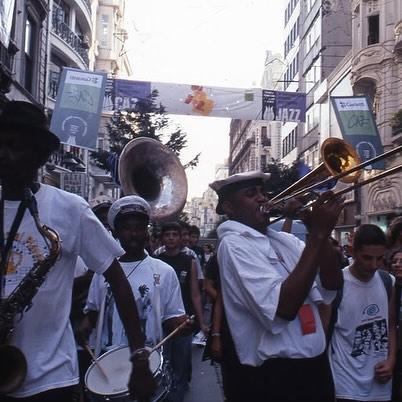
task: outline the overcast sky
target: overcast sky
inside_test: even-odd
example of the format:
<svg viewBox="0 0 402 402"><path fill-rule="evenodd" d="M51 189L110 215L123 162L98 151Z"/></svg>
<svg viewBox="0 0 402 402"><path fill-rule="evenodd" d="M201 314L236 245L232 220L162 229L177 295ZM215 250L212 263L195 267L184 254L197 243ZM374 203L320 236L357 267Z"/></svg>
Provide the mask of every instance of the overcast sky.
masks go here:
<svg viewBox="0 0 402 402"><path fill-rule="evenodd" d="M152 0L142 1L126 0L126 16L130 37L127 48L133 71L132 79L159 82L212 85L218 86L244 88L260 86L266 50L281 52L283 44L284 5L288 0ZM181 126L188 135L188 148L182 152L182 163L186 162L199 152L202 154L198 168L187 172L189 188L189 198L202 195L209 183L214 179L215 165L222 162L228 157L229 141L229 119L205 117L179 116L172 116L172 120Z"/></svg>

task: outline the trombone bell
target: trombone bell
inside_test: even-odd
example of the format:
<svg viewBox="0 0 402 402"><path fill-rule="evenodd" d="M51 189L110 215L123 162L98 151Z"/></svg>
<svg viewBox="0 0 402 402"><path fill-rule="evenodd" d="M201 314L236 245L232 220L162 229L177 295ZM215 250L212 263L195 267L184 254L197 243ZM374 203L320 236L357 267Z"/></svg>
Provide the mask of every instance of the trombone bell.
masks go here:
<svg viewBox="0 0 402 402"><path fill-rule="evenodd" d="M277 202L285 197L289 197L293 194L300 192L305 188L306 188L324 180L332 176L336 176L352 168L360 163L360 159L357 153L352 146L341 139L337 138L328 138L323 143L320 150L323 162L319 164L316 168L311 171L296 182L271 199L271 201ZM339 179L339 181L346 183L356 182L361 174L361 169Z"/></svg>
<svg viewBox="0 0 402 402"><path fill-rule="evenodd" d="M323 162L330 175L335 176L353 168L361 163L359 156L352 146L341 139L337 138L328 138L323 143L321 147L321 154ZM339 179L341 182L348 183L356 182L361 174L361 169Z"/></svg>

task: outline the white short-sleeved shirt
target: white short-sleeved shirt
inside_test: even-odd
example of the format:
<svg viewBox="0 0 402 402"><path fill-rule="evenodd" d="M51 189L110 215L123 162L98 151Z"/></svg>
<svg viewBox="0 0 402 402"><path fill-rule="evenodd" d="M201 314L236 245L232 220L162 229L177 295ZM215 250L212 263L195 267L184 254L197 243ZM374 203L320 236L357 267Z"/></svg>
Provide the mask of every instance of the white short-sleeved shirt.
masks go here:
<svg viewBox="0 0 402 402"><path fill-rule="evenodd" d="M376 364L388 358L389 338L389 326L388 317L389 307L387 291L378 272L367 282L362 282L352 275L349 267L343 270L344 282L342 297L337 313L337 321L334 326L328 353L334 380L336 397L342 399L348 399L370 401L387 401L391 399L392 384L391 380L385 383L380 383L374 379L374 368Z"/></svg>
<svg viewBox="0 0 402 402"><path fill-rule="evenodd" d="M133 291L147 346L152 346L158 343L163 337L161 325L165 320L185 314L178 278L173 268L160 260L147 256L144 260L129 262L120 262ZM128 344L126 335L116 309L114 308L113 301L109 296L107 290L108 286L101 275L94 275L90 287L86 306L87 310L99 311L106 294L106 304L102 330L102 349L105 350Z"/></svg>
<svg viewBox="0 0 402 402"><path fill-rule="evenodd" d="M316 332L303 336L298 316L292 321L281 319L276 314L281 286L299 260L305 244L293 235L268 229L267 236L239 222L229 220L218 226L218 234L220 241L218 256L224 304L229 327L241 363L259 367L266 359L278 357L302 358L314 357L324 352L326 340L317 307L318 303L330 303L335 296L335 292L323 289L318 278L314 283L305 303L312 306L316 324Z"/></svg>
<svg viewBox="0 0 402 402"><path fill-rule="evenodd" d="M61 253L56 263L50 270L45 281L32 301L33 305L23 316L22 320L15 323L15 330L11 336L10 343L22 350L27 360L28 372L23 385L11 395L17 397L26 397L51 389L73 385L78 382L78 369L75 342L69 319L74 273L78 255L89 269L101 274L110 266L114 259L122 255L123 251L94 215L86 201L80 197L42 183L36 195L41 223L57 231L61 240ZM5 279L5 287L2 292L4 297L8 296L42 255L48 252L43 239L36 228L30 213L26 211L13 245ZM7 236L19 205L19 201L5 201L5 232Z"/></svg>

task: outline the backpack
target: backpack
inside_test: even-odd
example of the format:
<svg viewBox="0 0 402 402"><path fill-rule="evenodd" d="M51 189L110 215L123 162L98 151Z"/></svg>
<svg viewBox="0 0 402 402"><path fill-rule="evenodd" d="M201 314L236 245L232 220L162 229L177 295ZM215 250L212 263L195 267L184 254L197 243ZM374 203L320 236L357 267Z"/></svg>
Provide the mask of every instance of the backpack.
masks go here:
<svg viewBox="0 0 402 402"><path fill-rule="evenodd" d="M329 344L338 316L338 309L342 300L343 294L343 287L337 291L337 293L331 307L331 316L328 328L327 340L327 344ZM392 293L392 280L391 275L386 271L378 268L377 272L378 272L386 290L387 294L388 301L392 300L391 299Z"/></svg>

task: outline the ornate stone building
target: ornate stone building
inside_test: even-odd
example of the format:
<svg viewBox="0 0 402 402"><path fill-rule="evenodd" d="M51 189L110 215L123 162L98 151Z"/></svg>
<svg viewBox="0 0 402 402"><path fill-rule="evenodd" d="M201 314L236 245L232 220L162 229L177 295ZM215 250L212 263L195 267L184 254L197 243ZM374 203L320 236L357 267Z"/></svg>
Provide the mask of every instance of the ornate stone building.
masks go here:
<svg viewBox="0 0 402 402"><path fill-rule="evenodd" d="M398 0L389 1L367 0L353 0L352 5L353 16L352 23L353 42L351 66L351 82L354 95L365 95L370 99L382 142L386 150L402 143L402 2ZM361 205L361 222L370 222L378 224L385 228L391 218L402 212L402 174L386 178L366 187L362 190ZM402 157L399 155L387 161L388 168L400 162Z"/></svg>

